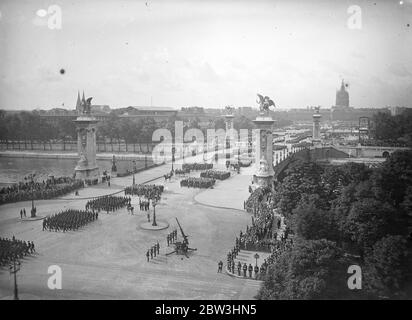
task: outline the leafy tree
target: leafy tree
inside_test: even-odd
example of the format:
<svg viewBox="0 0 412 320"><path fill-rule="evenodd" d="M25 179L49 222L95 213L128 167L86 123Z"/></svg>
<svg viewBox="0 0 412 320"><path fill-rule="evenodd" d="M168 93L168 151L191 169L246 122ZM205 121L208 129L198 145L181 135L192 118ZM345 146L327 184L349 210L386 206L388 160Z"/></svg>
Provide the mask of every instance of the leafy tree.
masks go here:
<svg viewBox="0 0 412 320"><path fill-rule="evenodd" d="M385 199L393 205L398 208L404 198L407 187L412 185L412 149L407 151L395 151L376 172L375 180L379 188L377 190L377 197Z"/></svg>
<svg viewBox="0 0 412 320"><path fill-rule="evenodd" d="M304 239L309 240L320 240L318 239L338 240L338 228L333 213L330 211L317 208L313 200L310 202L300 203L297 208L293 212L293 216L292 223L295 234Z"/></svg>
<svg viewBox="0 0 412 320"><path fill-rule="evenodd" d="M345 229L344 231L354 243L356 243L362 254L365 249L369 248L377 241L381 238L389 234L396 234L403 228L399 223L399 217L396 209L389 204L375 199L365 198L354 203L352 206L344 224Z"/></svg>
<svg viewBox="0 0 412 320"><path fill-rule="evenodd" d="M410 275L409 255L406 241L403 236L395 235L396 236L391 235L383 238L376 242L368 253L365 259L365 269L363 282L367 290L372 294L378 297L395 298L406 298L403 291L408 274Z"/></svg>
<svg viewBox="0 0 412 320"><path fill-rule="evenodd" d="M302 198L302 196L307 196L315 194L319 195L318 199L322 199L323 191L321 183L321 175L323 171L322 167L312 162L306 162L298 161L290 165L292 166L286 170L286 176L280 184L278 185L274 194L274 199L278 207L285 216L289 217L292 213L293 209L295 209Z"/></svg>
<svg viewBox="0 0 412 320"><path fill-rule="evenodd" d="M335 299L345 297L348 293L346 282L347 278L345 261L342 250L336 246L334 242L323 239L319 240L306 240L298 239L291 250L283 253L276 262L269 270L269 273L257 296L258 299L266 300L279 299Z"/></svg>

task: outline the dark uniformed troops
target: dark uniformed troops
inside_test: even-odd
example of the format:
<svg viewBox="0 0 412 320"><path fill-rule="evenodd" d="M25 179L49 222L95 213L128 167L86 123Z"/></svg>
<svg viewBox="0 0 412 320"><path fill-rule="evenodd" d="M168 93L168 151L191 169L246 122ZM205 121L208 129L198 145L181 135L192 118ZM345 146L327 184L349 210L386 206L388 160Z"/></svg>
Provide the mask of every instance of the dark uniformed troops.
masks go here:
<svg viewBox="0 0 412 320"><path fill-rule="evenodd" d="M42 182L34 181L20 182L0 189L1 198L0 201L1 204L5 203L40 199L49 199L58 197L67 194L84 186L83 181L77 180L70 177L57 177L59 178L48 179ZM23 217L25 217L25 210L23 210Z"/></svg>
<svg viewBox="0 0 412 320"><path fill-rule="evenodd" d="M246 277L247 275L247 271L248 267L247 267L246 263L244 263L243 268L243 276Z"/></svg>
<svg viewBox="0 0 412 320"><path fill-rule="evenodd" d="M13 239L4 238L0 238L0 266L6 265L14 260L23 258L23 257L35 253L34 241L27 241L17 240L13 235Z"/></svg>
<svg viewBox="0 0 412 320"><path fill-rule="evenodd" d="M255 279L257 279L258 278L259 268L256 264L254 268L255 275Z"/></svg>
<svg viewBox="0 0 412 320"><path fill-rule="evenodd" d="M150 202L145 200L143 201L139 200L139 205L140 211L149 211L150 207Z"/></svg>
<svg viewBox="0 0 412 320"><path fill-rule="evenodd" d="M212 187L215 183L215 179L211 178L204 178L190 177L180 181L180 185L181 187L198 188L204 188L206 189Z"/></svg>
<svg viewBox="0 0 412 320"><path fill-rule="evenodd" d="M241 272L242 266L240 261L239 260L237 267L239 277L240 275L241 277Z"/></svg>
<svg viewBox="0 0 412 320"><path fill-rule="evenodd" d="M223 262L221 261L219 261L218 264L218 273L222 273L223 266Z"/></svg>
<svg viewBox="0 0 412 320"><path fill-rule="evenodd" d="M85 225L93 221L98 219L98 214L90 211L85 211L69 209L45 218L43 221L43 230L56 231L61 231L65 232L69 230L76 230Z"/></svg>
<svg viewBox="0 0 412 320"><path fill-rule="evenodd" d="M168 246L173 243L177 240L177 230L173 230L172 232L167 235L167 242Z"/></svg>
<svg viewBox="0 0 412 320"><path fill-rule="evenodd" d="M152 259L158 255L160 254L160 245L158 241L157 243L153 245L150 249L148 249L146 253L147 260L149 263L149 255L151 260Z"/></svg>
<svg viewBox="0 0 412 320"><path fill-rule="evenodd" d="M249 277L252 278L253 268L252 264L249 264L248 269L249 273Z"/></svg>
<svg viewBox="0 0 412 320"><path fill-rule="evenodd" d="M105 196L95 199L91 200L86 203L85 208L87 210L97 211L100 212L100 211L113 212L121 208L132 205L131 204L131 198L129 197L111 196Z"/></svg>
<svg viewBox="0 0 412 320"><path fill-rule="evenodd" d="M265 269L263 265L260 267L260 278L262 279L265 273Z"/></svg>
<svg viewBox="0 0 412 320"><path fill-rule="evenodd" d="M25 208L24 208L20 210L20 218L23 219L23 215L26 219L26 212Z"/></svg>
<svg viewBox="0 0 412 320"><path fill-rule="evenodd" d="M138 184L140 185L136 185L129 187L125 188L125 195L134 195L148 199L152 199L155 194L162 194L164 190L164 186L162 185L146 184Z"/></svg>

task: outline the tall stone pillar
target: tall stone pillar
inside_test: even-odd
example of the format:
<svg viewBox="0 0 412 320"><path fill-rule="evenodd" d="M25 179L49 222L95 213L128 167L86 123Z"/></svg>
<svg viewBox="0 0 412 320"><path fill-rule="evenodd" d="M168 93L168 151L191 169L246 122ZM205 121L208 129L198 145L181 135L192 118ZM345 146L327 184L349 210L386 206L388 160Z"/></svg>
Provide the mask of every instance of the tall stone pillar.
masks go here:
<svg viewBox="0 0 412 320"><path fill-rule="evenodd" d="M275 121L269 114L269 110L270 106L275 106L274 102L269 97L258 94L258 100L260 111L259 116L253 121L257 128L255 138L255 173L253 176L253 183L255 187L273 187L274 170L273 169L273 140L272 127Z"/></svg>
<svg viewBox="0 0 412 320"><path fill-rule="evenodd" d="M253 120L257 128L256 136L255 157L255 173L253 177L254 184L259 187L271 187L273 179L274 174L273 167L273 142L272 127L275 121L269 116L264 117L260 116Z"/></svg>
<svg viewBox="0 0 412 320"><path fill-rule="evenodd" d="M226 114L224 115L226 128L225 141L225 147L224 145L225 151L225 155L226 161L230 161L231 155L230 149L227 148L233 148L234 146L234 128L233 123L234 117L233 112L233 108L229 107L226 107L225 110L226 110Z"/></svg>
<svg viewBox="0 0 412 320"><path fill-rule="evenodd" d="M75 168L75 178L85 181L86 180L92 180L99 179L99 169L97 165L96 158L96 153L97 149L96 142L96 126L98 122L94 117L90 116L90 113L84 113L77 117L75 121L78 138L77 144L78 150L79 160Z"/></svg>
<svg viewBox="0 0 412 320"><path fill-rule="evenodd" d="M320 126L321 116L320 112L319 107L317 107L315 108L315 112L313 115L313 135L312 140L313 144L320 144L321 140L320 135Z"/></svg>

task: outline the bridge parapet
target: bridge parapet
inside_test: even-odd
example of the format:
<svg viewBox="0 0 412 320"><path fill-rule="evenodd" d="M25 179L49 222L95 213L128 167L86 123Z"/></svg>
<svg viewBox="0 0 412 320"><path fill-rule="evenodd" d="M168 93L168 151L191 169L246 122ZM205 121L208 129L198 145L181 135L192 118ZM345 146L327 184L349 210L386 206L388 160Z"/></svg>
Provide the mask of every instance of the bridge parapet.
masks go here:
<svg viewBox="0 0 412 320"><path fill-rule="evenodd" d="M277 180L282 178L285 171L291 163L299 160L306 161L313 161L329 159L334 158L334 159L339 158L347 158L350 156L341 150L338 149L333 146L329 146L325 147L307 148L294 153L282 161L274 167L274 178Z"/></svg>
<svg viewBox="0 0 412 320"><path fill-rule="evenodd" d="M346 153L351 157L366 158L386 158L390 156L394 152L398 150L404 151L406 150L410 150L410 148L404 147L394 147L372 146L363 146L359 145L357 146L335 146L336 149L342 151Z"/></svg>

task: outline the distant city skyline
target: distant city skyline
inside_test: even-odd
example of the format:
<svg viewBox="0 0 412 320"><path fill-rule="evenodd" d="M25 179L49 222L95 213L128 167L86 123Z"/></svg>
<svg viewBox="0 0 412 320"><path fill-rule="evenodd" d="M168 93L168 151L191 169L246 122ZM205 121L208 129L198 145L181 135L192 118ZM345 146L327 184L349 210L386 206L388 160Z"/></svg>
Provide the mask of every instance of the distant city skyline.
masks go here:
<svg viewBox="0 0 412 320"><path fill-rule="evenodd" d="M23 110L60 108L75 109L78 90L93 98L93 104L108 105L113 109L131 106L161 106L177 108L192 106L208 108L222 108L227 105L256 107L256 93L269 95L281 109L318 106L329 108L335 104L335 96L343 78L349 84L350 106L361 108L395 106L412 107L412 26L412 1L356 1L362 13L362 29L349 29L347 23L349 17L348 8L356 3L349 1L206 1L131 1L127 0L55 1L47 4L37 0L3 0L0 4L0 107L6 110ZM50 30L45 19L35 13L53 4L60 6L62 13L62 29Z"/></svg>

